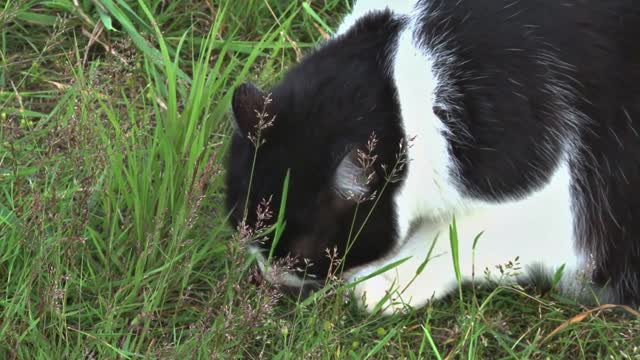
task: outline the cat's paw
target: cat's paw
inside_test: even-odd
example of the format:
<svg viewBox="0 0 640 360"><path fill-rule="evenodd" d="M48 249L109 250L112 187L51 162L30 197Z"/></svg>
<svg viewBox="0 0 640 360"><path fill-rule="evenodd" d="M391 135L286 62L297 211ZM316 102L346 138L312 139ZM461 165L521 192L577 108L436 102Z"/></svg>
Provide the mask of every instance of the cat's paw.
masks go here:
<svg viewBox="0 0 640 360"><path fill-rule="evenodd" d="M374 312L378 309L384 315L391 315L395 313L401 313L408 310L408 305L403 301L403 297L401 293L402 289L392 271L388 271L389 274L383 273L358 283L353 290L353 294L359 307L370 313ZM352 280L355 281L368 275L367 273L361 273L352 277Z"/></svg>

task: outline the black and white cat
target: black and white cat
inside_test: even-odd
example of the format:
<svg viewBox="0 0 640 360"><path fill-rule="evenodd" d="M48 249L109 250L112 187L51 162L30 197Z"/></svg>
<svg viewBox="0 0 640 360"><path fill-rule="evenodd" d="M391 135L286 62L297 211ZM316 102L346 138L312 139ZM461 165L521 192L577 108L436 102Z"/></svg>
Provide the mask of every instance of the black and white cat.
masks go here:
<svg viewBox="0 0 640 360"><path fill-rule="evenodd" d="M227 203L235 226L247 215L248 225L256 223L255 207L273 194L272 206L278 209L284 176L291 169L286 213L286 226L274 256L296 256L305 269L274 280L296 288L322 281L331 265L326 250L336 248L344 260L344 278L351 282L400 259L409 258L395 268L356 285L355 294L369 310L391 290L393 295L384 311L388 314L406 304L417 307L448 294L456 285L448 227L455 216L458 231L460 269L465 279L516 259L525 270L545 268L550 275L565 265L560 288L578 296L583 279L601 291L601 300L638 305L640 293L640 3L629 0L387 0L359 0L333 37L313 50L272 89L265 105L266 93L247 83L235 90L232 103L236 130L232 140L227 179ZM261 119L261 144L253 167L256 129ZM255 248L258 255L266 253L272 244L268 241ZM274 123L265 126L258 113L267 113ZM412 281L429 252L425 269ZM472 242L480 232L481 236L474 251Z"/></svg>

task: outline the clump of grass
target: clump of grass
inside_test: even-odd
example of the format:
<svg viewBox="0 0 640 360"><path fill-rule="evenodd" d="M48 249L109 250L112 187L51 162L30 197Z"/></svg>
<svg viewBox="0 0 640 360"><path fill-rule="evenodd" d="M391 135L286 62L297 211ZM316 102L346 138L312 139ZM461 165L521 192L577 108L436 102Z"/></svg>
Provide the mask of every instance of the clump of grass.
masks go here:
<svg viewBox="0 0 640 360"><path fill-rule="evenodd" d="M0 5L0 350L1 358L359 358L634 358L640 355L640 321L614 308L587 309L552 294L533 296L513 288L463 290L452 298L401 316L382 318L361 313L342 297L346 289L338 283L304 302L294 302L260 279L238 233L227 227L222 198L222 179L228 134L228 109L231 89L246 79L270 84L313 43L328 35L350 4L346 1L158 1L8 1Z"/></svg>

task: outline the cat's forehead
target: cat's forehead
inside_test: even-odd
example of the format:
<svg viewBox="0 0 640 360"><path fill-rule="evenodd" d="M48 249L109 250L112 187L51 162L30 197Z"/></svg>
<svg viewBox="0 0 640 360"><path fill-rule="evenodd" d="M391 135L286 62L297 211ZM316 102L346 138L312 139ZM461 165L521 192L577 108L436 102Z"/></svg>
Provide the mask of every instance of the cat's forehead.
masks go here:
<svg viewBox="0 0 640 360"><path fill-rule="evenodd" d="M312 191L320 187L322 182L325 182L331 170L330 146L301 139L292 139L286 137L297 135L284 132L284 134L278 134L272 133L258 149L254 165L253 154L249 155L246 167L247 172L254 171L255 185L265 191L274 192L281 191L285 176L289 173L289 185L291 191Z"/></svg>

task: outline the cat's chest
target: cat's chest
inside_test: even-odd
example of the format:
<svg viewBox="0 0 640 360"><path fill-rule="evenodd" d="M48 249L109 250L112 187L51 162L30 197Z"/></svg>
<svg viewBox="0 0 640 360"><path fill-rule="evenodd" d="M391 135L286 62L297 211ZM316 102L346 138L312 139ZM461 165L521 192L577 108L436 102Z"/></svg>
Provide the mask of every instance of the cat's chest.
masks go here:
<svg viewBox="0 0 640 360"><path fill-rule="evenodd" d="M571 184L572 179L569 165L564 162L558 167L551 178L545 185L533 192L520 197L499 202L491 202L462 196L449 184L438 183L443 178L429 173L432 169L427 166L425 157L421 157L414 153L415 160L410 163L404 185L395 197L397 227L401 231L397 244L402 244L410 229L414 229L416 225L438 228L438 232L447 228L455 215L460 235L464 237L464 241L471 241L478 234L482 232L492 248L497 247L516 236L524 243L534 244L536 246L553 247L554 241L564 240L568 243L572 243L574 238L575 208L572 203ZM448 233L439 235L448 237Z"/></svg>

